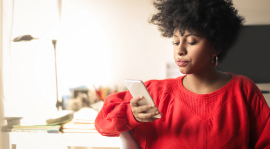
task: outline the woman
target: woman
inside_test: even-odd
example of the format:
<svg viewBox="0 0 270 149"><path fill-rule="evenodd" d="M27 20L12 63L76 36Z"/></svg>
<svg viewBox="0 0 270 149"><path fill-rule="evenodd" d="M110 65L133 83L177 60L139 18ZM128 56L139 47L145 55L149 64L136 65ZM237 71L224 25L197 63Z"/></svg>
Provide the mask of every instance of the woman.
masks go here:
<svg viewBox="0 0 270 149"><path fill-rule="evenodd" d="M224 148L228 149L235 148L239 149L246 148L270 148L270 109L260 91L252 80L244 76L217 71L215 67L226 52L233 44L242 25L244 19L238 15L230 0L163 0L153 3L158 11L152 18L150 22L158 26L163 36L168 37L173 39L173 51L174 59L179 68L180 72L186 74L177 78L161 80L150 80L144 83L162 115L160 119L152 118L160 112L145 113L144 111L154 107L151 105L138 106L137 102L144 98L140 96L133 98L128 91L116 93L106 98L102 109L99 113L96 119L96 128L102 135L109 136L119 136L119 133L130 130L134 138L142 148L159 148L163 149L170 148Z"/></svg>

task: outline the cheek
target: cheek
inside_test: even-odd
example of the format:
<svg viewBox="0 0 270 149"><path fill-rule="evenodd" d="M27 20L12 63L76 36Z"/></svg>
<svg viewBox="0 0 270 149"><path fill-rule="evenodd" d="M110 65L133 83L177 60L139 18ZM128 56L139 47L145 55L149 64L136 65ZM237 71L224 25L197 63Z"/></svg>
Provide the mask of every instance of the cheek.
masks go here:
<svg viewBox="0 0 270 149"><path fill-rule="evenodd" d="M178 55L175 49L176 48L173 48L173 52L172 52L174 59L176 59Z"/></svg>
<svg viewBox="0 0 270 149"><path fill-rule="evenodd" d="M212 55L209 49L205 48L196 48L198 49L194 49L193 52L192 50L190 54L192 54L193 60L194 62L199 63L207 63L211 62L211 59Z"/></svg>

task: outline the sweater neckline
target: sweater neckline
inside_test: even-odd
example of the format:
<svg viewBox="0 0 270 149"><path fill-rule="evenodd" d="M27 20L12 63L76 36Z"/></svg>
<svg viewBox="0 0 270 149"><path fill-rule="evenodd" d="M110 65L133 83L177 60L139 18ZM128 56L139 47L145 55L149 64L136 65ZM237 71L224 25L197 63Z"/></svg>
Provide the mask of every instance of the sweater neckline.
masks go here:
<svg viewBox="0 0 270 149"><path fill-rule="evenodd" d="M236 77L235 78L235 74L228 72L224 72L227 73L231 75L231 79L230 80L227 84L215 91L210 93L204 94L198 94L191 91L187 89L183 86L183 79L186 75L181 76L179 80L179 86L181 90L185 93L190 95L200 97L198 96L203 97L208 97L213 96L222 92L230 88L231 84L233 84L234 81Z"/></svg>

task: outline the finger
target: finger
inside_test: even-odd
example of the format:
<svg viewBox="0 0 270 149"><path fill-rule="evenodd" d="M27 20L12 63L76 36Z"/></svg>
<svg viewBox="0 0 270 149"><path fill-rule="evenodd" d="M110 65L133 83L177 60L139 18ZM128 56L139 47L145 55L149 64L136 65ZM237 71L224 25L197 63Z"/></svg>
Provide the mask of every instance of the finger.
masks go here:
<svg viewBox="0 0 270 149"><path fill-rule="evenodd" d="M152 121L156 119L158 119L153 117L154 116L161 113L158 112L160 111L152 111L154 112L144 113L139 113L137 116L137 118L143 121Z"/></svg>
<svg viewBox="0 0 270 149"><path fill-rule="evenodd" d="M137 108L137 112L140 113L144 112L155 107L155 105L153 104L148 104L150 105L146 105L138 106Z"/></svg>
<svg viewBox="0 0 270 149"><path fill-rule="evenodd" d="M131 107L132 112L134 116L138 113L137 110L138 112L138 107Z"/></svg>
<svg viewBox="0 0 270 149"><path fill-rule="evenodd" d="M140 122L151 122L156 120L160 118L150 117L152 118L145 119L141 119ZM161 115L162 115L162 114L161 113Z"/></svg>
<svg viewBox="0 0 270 149"><path fill-rule="evenodd" d="M153 118L155 117L148 119L143 119L139 122L151 122L156 120L157 119L159 118Z"/></svg>
<svg viewBox="0 0 270 149"><path fill-rule="evenodd" d="M138 106L137 102L138 104L138 101L143 99L143 96L139 96L132 98L130 101L131 108L132 107L137 107Z"/></svg>

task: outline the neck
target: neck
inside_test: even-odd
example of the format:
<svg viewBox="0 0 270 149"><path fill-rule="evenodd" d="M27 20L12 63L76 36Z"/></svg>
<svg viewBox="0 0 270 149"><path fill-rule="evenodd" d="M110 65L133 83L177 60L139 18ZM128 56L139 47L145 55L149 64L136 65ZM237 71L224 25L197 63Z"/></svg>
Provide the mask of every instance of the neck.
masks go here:
<svg viewBox="0 0 270 149"><path fill-rule="evenodd" d="M183 83L184 87L193 92L200 94L204 94L212 92L216 90L218 88L214 85L219 81L222 74L222 73L218 71L213 67L214 68L210 68L209 70L198 73L188 74L187 75L184 79Z"/></svg>

